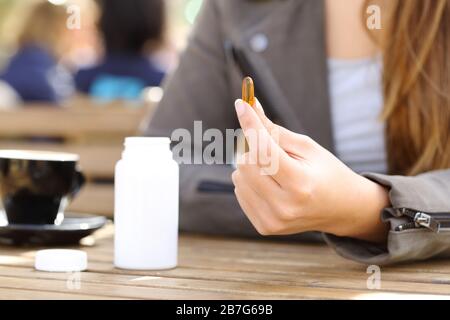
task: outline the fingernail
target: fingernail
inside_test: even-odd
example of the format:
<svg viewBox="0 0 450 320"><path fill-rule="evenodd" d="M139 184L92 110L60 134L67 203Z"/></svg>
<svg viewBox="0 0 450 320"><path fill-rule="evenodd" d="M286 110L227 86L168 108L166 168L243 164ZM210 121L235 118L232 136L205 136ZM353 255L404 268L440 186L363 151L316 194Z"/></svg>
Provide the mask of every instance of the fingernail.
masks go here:
<svg viewBox="0 0 450 320"><path fill-rule="evenodd" d="M238 100L235 101L235 106L236 112L239 118L240 117L245 113L245 111L246 107L242 101L238 99Z"/></svg>

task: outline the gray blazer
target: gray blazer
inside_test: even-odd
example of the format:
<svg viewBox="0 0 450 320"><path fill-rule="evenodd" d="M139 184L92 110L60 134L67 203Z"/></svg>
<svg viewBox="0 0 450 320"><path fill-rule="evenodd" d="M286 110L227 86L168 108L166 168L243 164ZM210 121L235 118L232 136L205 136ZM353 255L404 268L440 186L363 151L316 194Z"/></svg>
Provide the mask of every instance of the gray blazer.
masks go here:
<svg viewBox="0 0 450 320"><path fill-rule="evenodd" d="M147 130L148 135L170 136L174 129L184 128L192 132L194 120L202 120L203 131L209 128L227 129L239 127L233 106L234 99L240 96L240 85L243 72L252 75L255 79L259 97L272 119L293 131L306 134L333 152L333 141L330 118L324 27L324 1L309 0L207 0L198 18L187 48L183 54L178 68L165 83L165 95ZM343 256L361 262L371 264L384 264L405 261L426 259L438 255L450 255L450 228L446 230L446 217L450 218L450 170L442 170L411 177L367 173L365 176L390 188L391 208L387 208L381 213L384 220L390 222L391 228L386 245L377 245L353 239L324 235L326 242ZM182 230L229 235L258 236L235 200L230 176L233 168L226 165L183 165L181 169L180 188L180 226ZM441 222L441 231L436 233L426 226L436 227ZM296 238L310 239L311 235L300 235Z"/></svg>

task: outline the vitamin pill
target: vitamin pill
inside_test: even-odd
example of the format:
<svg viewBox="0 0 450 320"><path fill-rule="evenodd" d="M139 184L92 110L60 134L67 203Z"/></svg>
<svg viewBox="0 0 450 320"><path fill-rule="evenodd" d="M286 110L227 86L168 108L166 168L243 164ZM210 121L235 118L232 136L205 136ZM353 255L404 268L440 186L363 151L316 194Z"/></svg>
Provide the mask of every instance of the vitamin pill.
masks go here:
<svg viewBox="0 0 450 320"><path fill-rule="evenodd" d="M242 86L242 100L246 102L251 106L255 106L254 86L254 83L252 79L252 78L247 76L243 79Z"/></svg>

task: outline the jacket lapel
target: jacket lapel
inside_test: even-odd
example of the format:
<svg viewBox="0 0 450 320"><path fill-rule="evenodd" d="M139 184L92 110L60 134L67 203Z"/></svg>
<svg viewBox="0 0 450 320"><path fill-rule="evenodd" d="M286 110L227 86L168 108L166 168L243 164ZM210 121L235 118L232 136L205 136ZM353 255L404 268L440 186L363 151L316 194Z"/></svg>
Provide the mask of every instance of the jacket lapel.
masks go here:
<svg viewBox="0 0 450 320"><path fill-rule="evenodd" d="M293 131L306 134L310 136L328 150L333 151L332 134L329 104L327 58L325 43L324 18L324 2L320 0L285 0L283 1L273 1L272 10L266 11L258 21L251 21L251 25L242 33L232 35L232 42L240 48L258 74L259 85L266 91L266 96L271 98L276 104L273 109L277 111L272 116L278 122Z"/></svg>

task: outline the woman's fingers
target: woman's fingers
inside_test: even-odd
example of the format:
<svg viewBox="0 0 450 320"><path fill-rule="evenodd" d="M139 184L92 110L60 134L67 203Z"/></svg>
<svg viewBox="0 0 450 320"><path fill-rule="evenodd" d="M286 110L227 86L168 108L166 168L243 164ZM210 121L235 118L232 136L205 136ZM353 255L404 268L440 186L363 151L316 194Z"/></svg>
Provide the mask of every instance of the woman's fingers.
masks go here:
<svg viewBox="0 0 450 320"><path fill-rule="evenodd" d="M263 124L269 132L276 126L265 114L264 110L261 104L257 98L255 96L255 104L254 108L258 116Z"/></svg>
<svg viewBox="0 0 450 320"><path fill-rule="evenodd" d="M262 123L270 134L277 137L276 141L278 142L279 146L291 156L295 158L303 158L303 153L308 152L309 146L311 139L307 136L295 133L285 128L275 124L266 116L264 110L262 106L257 98L255 98L256 101L255 106L255 110Z"/></svg>
<svg viewBox="0 0 450 320"><path fill-rule="evenodd" d="M278 232L282 226L274 217L271 209L264 198L262 197L254 190L252 185L247 182L240 171L235 171L232 176L235 187L235 195L242 209L252 224L259 233L263 235L269 235Z"/></svg>
<svg viewBox="0 0 450 320"><path fill-rule="evenodd" d="M271 196L279 196L282 191L279 184L273 180L270 176L265 175L261 175L260 169L258 166L250 164L249 158L249 154L245 153L242 157L242 161L238 166L238 170L239 174L242 178L242 180L251 185L255 192L259 194L263 198Z"/></svg>
<svg viewBox="0 0 450 320"><path fill-rule="evenodd" d="M289 181L290 173L290 161L292 160L286 153L277 143L267 130L253 108L241 100L236 100L235 106L239 121L249 146L250 161L254 164L256 164L262 169L261 173L269 175L281 185Z"/></svg>

